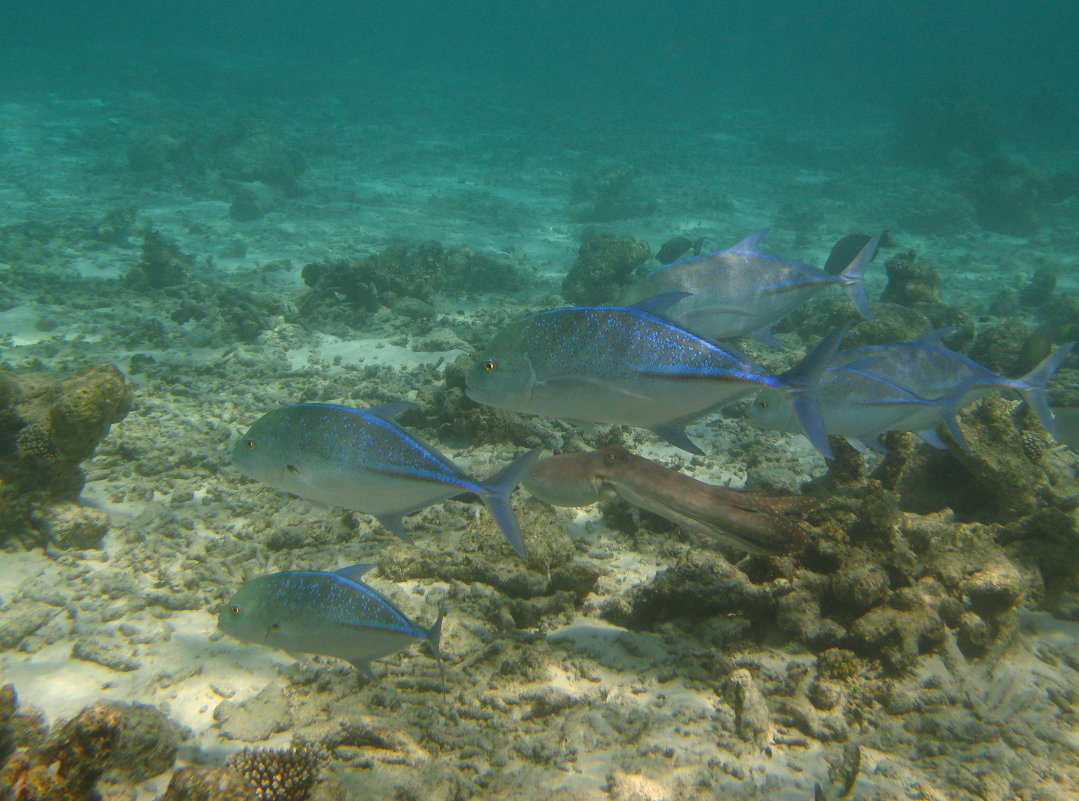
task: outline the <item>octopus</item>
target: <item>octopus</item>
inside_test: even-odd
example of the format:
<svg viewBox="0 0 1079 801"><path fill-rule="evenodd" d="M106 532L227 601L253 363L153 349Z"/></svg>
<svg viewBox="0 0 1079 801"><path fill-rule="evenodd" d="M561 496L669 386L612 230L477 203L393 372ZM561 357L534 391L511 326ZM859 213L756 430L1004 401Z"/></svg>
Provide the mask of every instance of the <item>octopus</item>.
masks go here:
<svg viewBox="0 0 1079 801"><path fill-rule="evenodd" d="M632 453L618 444L602 450L555 456L539 461L521 482L534 496L554 506L579 507L618 498L664 517L677 524L709 535L719 542L752 554L775 555L796 551L803 547L808 531L800 518L817 505L817 500L802 496L777 494L765 491L731 489L706 483Z"/></svg>

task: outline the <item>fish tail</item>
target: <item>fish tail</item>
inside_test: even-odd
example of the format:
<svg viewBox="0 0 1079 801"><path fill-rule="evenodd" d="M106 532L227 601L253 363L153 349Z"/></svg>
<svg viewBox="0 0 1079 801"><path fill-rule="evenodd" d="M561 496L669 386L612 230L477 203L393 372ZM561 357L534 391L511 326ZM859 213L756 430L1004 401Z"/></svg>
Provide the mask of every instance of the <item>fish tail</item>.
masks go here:
<svg viewBox="0 0 1079 801"><path fill-rule="evenodd" d="M1076 342L1070 342L1062 345L1052 352L1027 374L1012 385L1036 413L1041 423L1054 438L1059 439L1059 430L1049 405L1047 386L1054 374L1071 354Z"/></svg>
<svg viewBox="0 0 1079 801"><path fill-rule="evenodd" d="M507 541L519 556L524 557L526 554L522 537L510 503L511 493L529 471L541 454L543 448L535 448L515 460L480 485L478 493L488 508Z"/></svg>
<svg viewBox="0 0 1079 801"><path fill-rule="evenodd" d="M818 399L819 382L838 349L840 343L850 327L849 323L838 327L829 334L795 366L778 378L785 393L806 436L817 449L828 459L835 458L829 443Z"/></svg>
<svg viewBox="0 0 1079 801"><path fill-rule="evenodd" d="M865 290L864 275L866 269L875 256L882 238L886 232L881 231L863 247L846 268L840 273L839 277L852 302L864 318L870 321L875 319Z"/></svg>

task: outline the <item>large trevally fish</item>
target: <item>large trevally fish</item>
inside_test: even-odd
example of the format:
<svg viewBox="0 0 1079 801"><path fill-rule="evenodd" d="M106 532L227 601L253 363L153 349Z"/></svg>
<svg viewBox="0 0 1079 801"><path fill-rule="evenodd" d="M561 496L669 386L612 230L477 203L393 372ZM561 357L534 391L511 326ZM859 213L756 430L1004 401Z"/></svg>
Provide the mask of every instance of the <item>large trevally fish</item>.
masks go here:
<svg viewBox="0 0 1079 801"><path fill-rule="evenodd" d="M825 426L828 434L841 436L860 451L881 450L878 437L888 431L913 431L935 447L945 447L935 428L944 423L962 448L966 442L957 421L958 406L971 389L967 383L954 388L949 394L937 399L925 399L867 370L841 367L827 369L820 382L819 399ZM747 412L747 420L757 427L794 433L801 429L779 394L769 389L760 392Z"/></svg>
<svg viewBox="0 0 1079 801"><path fill-rule="evenodd" d="M955 391L958 386L967 385L968 391L959 407L995 391L1009 391L1017 394L1030 405L1045 428L1057 438L1059 433L1050 408L1046 388L1049 381L1072 351L1075 343L1068 343L1059 347L1022 378L1008 378L943 345L942 338L955 329L941 329L929 333L911 342L892 345L868 346L839 352L833 360L833 366L854 366L876 375L925 399L940 399Z"/></svg>
<svg viewBox="0 0 1079 801"><path fill-rule="evenodd" d="M541 448L528 452L486 481L475 481L433 447L400 428L391 419L412 404L401 402L380 405L366 410L327 404L309 403L286 406L271 411L255 422L234 448L233 461L245 474L276 488L310 500L371 514L398 537L408 541L401 517L462 493L473 492L486 504L509 544L523 557L525 548L510 505L510 494L540 454Z"/></svg>
<svg viewBox="0 0 1079 801"><path fill-rule="evenodd" d="M665 311L663 316L710 339L721 339L753 334L772 343L769 327L827 286L836 284L844 287L861 314L867 319L873 319L863 282L864 271L875 255L884 232L870 240L840 274L833 275L797 262L784 259L759 249L758 244L766 230L752 235L729 249L684 259L656 269L628 288L623 295L623 302L630 303L667 292L689 292L691 296Z"/></svg>
<svg viewBox="0 0 1079 801"><path fill-rule="evenodd" d="M218 626L223 632L237 639L292 652L322 654L346 660L369 678L373 678L370 662L397 652L418 640L427 642L435 659L439 659L442 614L430 629L416 624L382 593L360 579L373 565L356 565L336 572L290 571L265 575L244 583L219 613Z"/></svg>
<svg viewBox="0 0 1079 801"><path fill-rule="evenodd" d="M824 339L804 360L782 376L773 375L744 357L653 313L685 298L685 293L669 293L629 307L609 306L561 308L526 317L501 332L468 370L465 389L472 400L496 407L577 422L625 424L650 429L669 442L691 453L703 453L688 438L683 427L689 422L764 386L777 389L790 404L801 426L813 444L827 456L830 452L816 396L816 385L846 330L842 327Z"/></svg>

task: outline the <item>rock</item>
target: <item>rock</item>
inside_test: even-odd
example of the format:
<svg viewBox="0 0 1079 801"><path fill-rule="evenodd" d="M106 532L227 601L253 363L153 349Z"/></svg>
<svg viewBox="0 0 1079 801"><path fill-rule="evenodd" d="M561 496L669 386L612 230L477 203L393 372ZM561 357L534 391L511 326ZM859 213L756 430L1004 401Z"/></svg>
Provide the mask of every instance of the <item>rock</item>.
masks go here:
<svg viewBox="0 0 1079 801"><path fill-rule="evenodd" d="M254 696L241 703L224 700L214 710L214 719L219 725L223 736L229 739L251 742L263 741L274 734L287 730L291 724L291 716L284 691L277 685L271 683Z"/></svg>
<svg viewBox="0 0 1079 801"><path fill-rule="evenodd" d="M772 742L773 728L770 713L766 702L749 670L742 668L732 671L725 684L725 689L728 700L735 712L736 732L739 737L761 749L768 747Z"/></svg>
<svg viewBox="0 0 1079 801"><path fill-rule="evenodd" d="M119 738L111 753L107 764L106 775L115 780L139 783L172 768L180 742L190 736L190 732L170 720L156 707L139 703L129 704L116 701L105 701L103 705L115 713L119 722Z"/></svg>

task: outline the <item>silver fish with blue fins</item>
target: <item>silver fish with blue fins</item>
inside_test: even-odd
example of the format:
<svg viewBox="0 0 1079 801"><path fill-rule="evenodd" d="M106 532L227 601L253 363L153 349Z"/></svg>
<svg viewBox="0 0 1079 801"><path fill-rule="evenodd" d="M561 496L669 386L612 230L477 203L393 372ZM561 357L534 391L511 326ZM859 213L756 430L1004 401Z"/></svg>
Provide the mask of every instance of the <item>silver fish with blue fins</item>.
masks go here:
<svg viewBox="0 0 1079 801"><path fill-rule="evenodd" d="M649 429L670 443L692 453L703 453L686 435L684 425L761 387L776 388L793 407L798 421L813 444L826 455L831 454L816 397L817 384L847 329L843 326L825 338L800 363L782 375L773 375L736 351L717 344L656 314L686 297L686 293L668 293L629 307L607 306L561 308L532 315L505 328L479 356L466 374L466 392L471 399L490 406L577 422L625 424Z"/></svg>
<svg viewBox="0 0 1079 801"><path fill-rule="evenodd" d="M870 239L841 273L834 275L763 251L758 244L768 231L763 229L726 250L686 258L658 268L628 287L622 295L622 302L631 304L656 295L671 292L689 292L691 297L663 311L663 316L714 341L753 334L763 341L775 344L770 327L828 285L838 285L843 287L862 316L869 320L874 320L862 279L866 268L875 256L884 232Z"/></svg>
<svg viewBox="0 0 1079 801"><path fill-rule="evenodd" d="M333 572L296 570L263 575L244 583L219 612L218 626L221 631L237 639L287 651L332 656L349 662L368 678L375 678L369 663L399 651L417 641L426 642L441 669L440 643L443 615L429 628L416 624L382 593L361 579L374 565L359 564Z"/></svg>
<svg viewBox="0 0 1079 801"><path fill-rule="evenodd" d="M474 493L485 503L509 544L522 557L525 553L523 540L509 502L512 491L539 456L541 448L526 453L484 482L471 478L435 448L397 426L392 419L412 403L396 402L365 409L318 403L297 404L273 409L255 422L234 447L233 462L248 476L303 498L374 515L387 529L406 541L411 541L404 531L402 517L463 493Z"/></svg>

